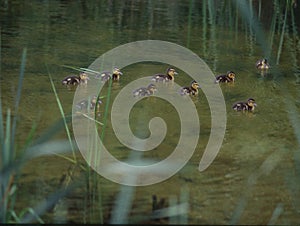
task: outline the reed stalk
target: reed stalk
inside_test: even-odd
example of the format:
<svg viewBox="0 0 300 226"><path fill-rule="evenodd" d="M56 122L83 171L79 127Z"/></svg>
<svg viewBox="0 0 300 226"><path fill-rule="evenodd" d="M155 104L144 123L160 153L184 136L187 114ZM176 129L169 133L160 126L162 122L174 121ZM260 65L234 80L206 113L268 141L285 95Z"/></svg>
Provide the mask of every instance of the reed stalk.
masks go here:
<svg viewBox="0 0 300 226"><path fill-rule="evenodd" d="M288 4L289 1L286 1L285 13L282 27L280 39L279 46L277 54L276 64L278 65L280 60L280 55L281 55L284 38L286 25L287 18Z"/></svg>
<svg viewBox="0 0 300 226"><path fill-rule="evenodd" d="M71 159L67 157L64 158L66 158L70 161L76 164L77 162L76 155L76 151L72 141L71 135L70 131L68 127L66 116L63 109L61 102L58 96L58 94L55 87L51 74L49 71L47 64L46 67L50 81L52 88L53 91L59 108L61 115L62 118L65 126L65 128L67 135L69 142L70 140L70 145L72 152L73 159Z"/></svg>

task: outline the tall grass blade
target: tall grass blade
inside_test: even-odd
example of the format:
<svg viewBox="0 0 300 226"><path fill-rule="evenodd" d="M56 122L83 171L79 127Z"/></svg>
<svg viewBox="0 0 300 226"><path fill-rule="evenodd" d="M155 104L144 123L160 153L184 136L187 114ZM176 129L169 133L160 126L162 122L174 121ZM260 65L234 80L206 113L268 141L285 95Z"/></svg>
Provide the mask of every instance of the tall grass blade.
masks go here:
<svg viewBox="0 0 300 226"><path fill-rule="evenodd" d="M50 81L53 91L55 95L56 100L61 114L65 127L66 132L69 140L70 142L70 146L72 151L73 159L76 163L76 156L74 144L73 144L70 131L68 127L68 126L65 114L63 110L63 108L57 93L52 77L47 66L46 64L46 66L47 70Z"/></svg>
<svg viewBox="0 0 300 226"><path fill-rule="evenodd" d="M249 26L251 26L251 33L253 29L256 39L262 50L265 57L269 59L270 58L269 54L268 47L262 28L260 25L254 12L251 12L251 11L247 5L247 1L245 1L235 0L236 3L240 11L242 16L246 21Z"/></svg>
<svg viewBox="0 0 300 226"><path fill-rule="evenodd" d="M187 41L187 45L186 45L188 49L190 46L191 33L192 23L192 16L194 4L194 0L190 0L189 5L188 21L188 26Z"/></svg>
<svg viewBox="0 0 300 226"><path fill-rule="evenodd" d="M286 24L287 18L288 2L289 1L286 1L285 14L283 23L282 30L280 38L279 46L277 54L276 64L278 65L280 60L280 56L282 51L282 49L284 38Z"/></svg>
<svg viewBox="0 0 300 226"><path fill-rule="evenodd" d="M0 95L0 140L1 150L0 157L1 155L0 164L0 170L2 165L3 167L3 160L2 156L4 155L4 139L5 141L4 132L4 123L3 118L2 107L1 92Z"/></svg>
<svg viewBox="0 0 300 226"><path fill-rule="evenodd" d="M276 25L278 14L274 12L272 18L272 19L270 30L269 43L269 50L268 55L272 54L271 53L271 52L273 45L275 33L276 27Z"/></svg>
<svg viewBox="0 0 300 226"><path fill-rule="evenodd" d="M277 220L283 212L283 205L282 203L278 203L274 211L273 212L273 213L270 220L269 219L268 225L275 225Z"/></svg>
<svg viewBox="0 0 300 226"><path fill-rule="evenodd" d="M82 72L82 70L73 66L65 65L60 65L63 67L75 70L81 72Z"/></svg>
<svg viewBox="0 0 300 226"><path fill-rule="evenodd" d="M18 87L17 92L15 104L15 112L13 120L11 135L11 145L12 149L14 149L15 141L15 135L17 120L18 111L21 95L22 86L23 82L25 69L26 61L27 50L25 47L23 50L21 63L20 70Z"/></svg>
<svg viewBox="0 0 300 226"><path fill-rule="evenodd" d="M11 161L11 155L13 155L12 151L14 150L11 147L11 114L10 109L7 110L6 125L6 131L5 136L4 147L2 159L3 163L3 167L6 167Z"/></svg>
<svg viewBox="0 0 300 226"><path fill-rule="evenodd" d="M71 185L70 184L67 188L63 188L58 190L48 197L44 201L40 203L28 213L23 217L20 219L20 223L30 223L34 222L38 219L37 217L41 216L45 213L53 208L59 201L61 199L71 192L75 187L75 184Z"/></svg>
<svg viewBox="0 0 300 226"><path fill-rule="evenodd" d="M100 137L102 141L104 140L106 125L107 127L107 120L109 108L110 103L110 99L112 87L112 78L111 80L110 78L109 83L107 94L107 99L104 112L103 121L103 125L101 135L101 137Z"/></svg>
<svg viewBox="0 0 300 226"><path fill-rule="evenodd" d="M202 32L203 48L203 54L206 58L207 49L206 47L207 39L207 15L206 10L207 12L206 5L206 1L203 0L202 3Z"/></svg>

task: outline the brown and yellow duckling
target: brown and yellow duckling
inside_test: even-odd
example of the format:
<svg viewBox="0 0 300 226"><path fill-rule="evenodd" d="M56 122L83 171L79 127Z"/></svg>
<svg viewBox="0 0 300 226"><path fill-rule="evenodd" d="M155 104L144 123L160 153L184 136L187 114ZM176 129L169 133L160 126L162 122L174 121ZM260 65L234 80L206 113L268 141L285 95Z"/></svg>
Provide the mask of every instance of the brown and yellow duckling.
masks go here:
<svg viewBox="0 0 300 226"><path fill-rule="evenodd" d="M265 59L261 59L256 62L256 68L262 70L266 70L270 68L270 66L267 59L263 58Z"/></svg>
<svg viewBox="0 0 300 226"><path fill-rule="evenodd" d="M80 72L79 76L75 75L71 75L66 77L62 80L62 84L65 85L77 85L83 83L83 84L87 84L87 82L89 79L88 75L84 72Z"/></svg>
<svg viewBox="0 0 300 226"><path fill-rule="evenodd" d="M155 85L151 83L152 84L150 84L146 87L142 87L137 89L133 91L133 96L135 97L139 96L143 97L144 96L148 96L153 95L156 90L157 92L157 90Z"/></svg>
<svg viewBox="0 0 300 226"><path fill-rule="evenodd" d="M101 81L107 81L112 78L114 81L118 81L119 80L121 75L123 75L123 74L120 70L119 68L115 67L112 72L113 73L106 71L96 75L95 78L97 79L101 79Z"/></svg>
<svg viewBox="0 0 300 226"><path fill-rule="evenodd" d="M229 71L225 74L219 75L216 77L215 83L227 83L234 82L235 80L235 73L233 71Z"/></svg>
<svg viewBox="0 0 300 226"><path fill-rule="evenodd" d="M152 80L153 81L159 82L160 81L174 81L175 77L175 75L177 75L178 74L175 69L171 68L168 68L166 72L166 74L157 74L153 75Z"/></svg>
<svg viewBox="0 0 300 226"><path fill-rule="evenodd" d="M194 79L191 83L192 84L188 87L182 87L180 91L180 94L183 95L194 95L192 96L198 95L199 91L197 90L201 87L200 86Z"/></svg>
<svg viewBox="0 0 300 226"><path fill-rule="evenodd" d="M232 108L237 111L254 111L254 110L257 105L254 99L253 98L249 98L246 102L238 102L233 105Z"/></svg>

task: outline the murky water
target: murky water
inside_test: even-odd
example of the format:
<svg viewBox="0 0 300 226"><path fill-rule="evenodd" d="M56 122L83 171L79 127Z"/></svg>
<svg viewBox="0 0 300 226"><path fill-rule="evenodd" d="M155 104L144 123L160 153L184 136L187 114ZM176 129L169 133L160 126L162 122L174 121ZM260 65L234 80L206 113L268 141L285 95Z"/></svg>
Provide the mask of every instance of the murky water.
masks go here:
<svg viewBox="0 0 300 226"><path fill-rule="evenodd" d="M210 167L203 172L198 172L198 165L209 138L211 117L206 97L202 91L193 100L199 115L201 130L197 148L187 165L176 174L162 183L144 187L132 187L121 186L79 167L61 157L42 157L29 162L23 169L20 179L16 206L17 212L26 207L33 207L59 188L75 181L95 181L82 184L41 217L46 222L76 222L81 223L110 222L120 193L130 198L131 202L123 204L129 213L128 223L157 223L180 222L192 224L298 224L300 219L299 180L299 119L300 104L299 95L299 20L298 9L288 8L288 22L285 26L285 34L281 36L284 16L271 20L275 14L270 8L272 1L254 1L248 6L260 17L268 45L272 45L269 53L272 67L264 77L255 67L256 60L262 58L269 47L260 45L259 38L254 37L254 31L242 18L236 4L230 1L99 1L75 2L55 1L1 1L1 92L3 109L14 107L22 50L27 47L26 70L18 116L19 120L17 135L18 146L23 144L34 122L37 126L36 138L61 117L47 73L52 75L60 99L66 114L71 114L74 90L61 86L61 79L70 74L78 72L62 66L88 67L96 58L118 45L140 40L155 39L173 42L189 48L205 61L216 75L232 69L236 74L235 85L220 84L226 102L227 112L227 128L221 150ZM168 133L163 144L143 157L159 161L169 156L178 142L180 131L179 117L171 105L153 96L139 101L132 111L130 122L133 130L144 131L140 136L148 136L148 121L155 116L163 117L168 126ZM187 195L189 207L185 218L173 218L156 221L147 219L151 215L153 194L166 199L170 206L180 200L183 194ZM119 82L113 84L111 96L112 102L123 86L140 77L164 72L169 65L154 63L140 63L122 68L124 75ZM108 119L104 142L116 158L123 160L129 157L129 150L118 141ZM258 105L254 113L235 112L230 108L234 102L246 100L250 97L254 98ZM190 83L191 78L178 68L176 83L184 87ZM67 139L66 133L62 130L54 138ZM77 159L85 167L85 162L78 152ZM102 116L106 102L104 97L101 112ZM284 15L285 4L278 10ZM273 29L272 21L278 22Z"/></svg>

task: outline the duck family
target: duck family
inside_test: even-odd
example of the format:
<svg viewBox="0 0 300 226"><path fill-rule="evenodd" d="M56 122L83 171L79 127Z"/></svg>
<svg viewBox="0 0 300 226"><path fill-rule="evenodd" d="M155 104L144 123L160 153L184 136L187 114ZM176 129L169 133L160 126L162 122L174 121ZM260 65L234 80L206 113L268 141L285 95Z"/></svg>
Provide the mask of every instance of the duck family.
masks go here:
<svg viewBox="0 0 300 226"><path fill-rule="evenodd" d="M72 85L87 84L89 78L86 72L80 72L79 75L70 75L66 77L62 80L62 85ZM165 73L154 74L151 79L154 82L166 82L175 81L175 76L179 74L174 68L168 67ZM123 74L119 68L114 67L111 73L107 71L95 74L95 79L99 79L105 82L111 79L118 82ZM236 111L248 111L253 112L257 105L254 98L249 98L245 101L239 101L232 105L232 109ZM154 94L157 89L155 84L151 83L146 87L141 87L133 90L133 97L141 97L150 96ZM194 96L198 95L200 86L197 81L193 80L189 86L184 86L179 90L180 95L185 95ZM230 70L223 74L217 75L215 78L215 83L235 83L236 73ZM102 103L97 97L98 96L93 96L90 101L84 100L77 104L77 108L82 109L94 109ZM258 60L255 65L256 68L260 70L268 70L270 67L268 60L265 58Z"/></svg>

